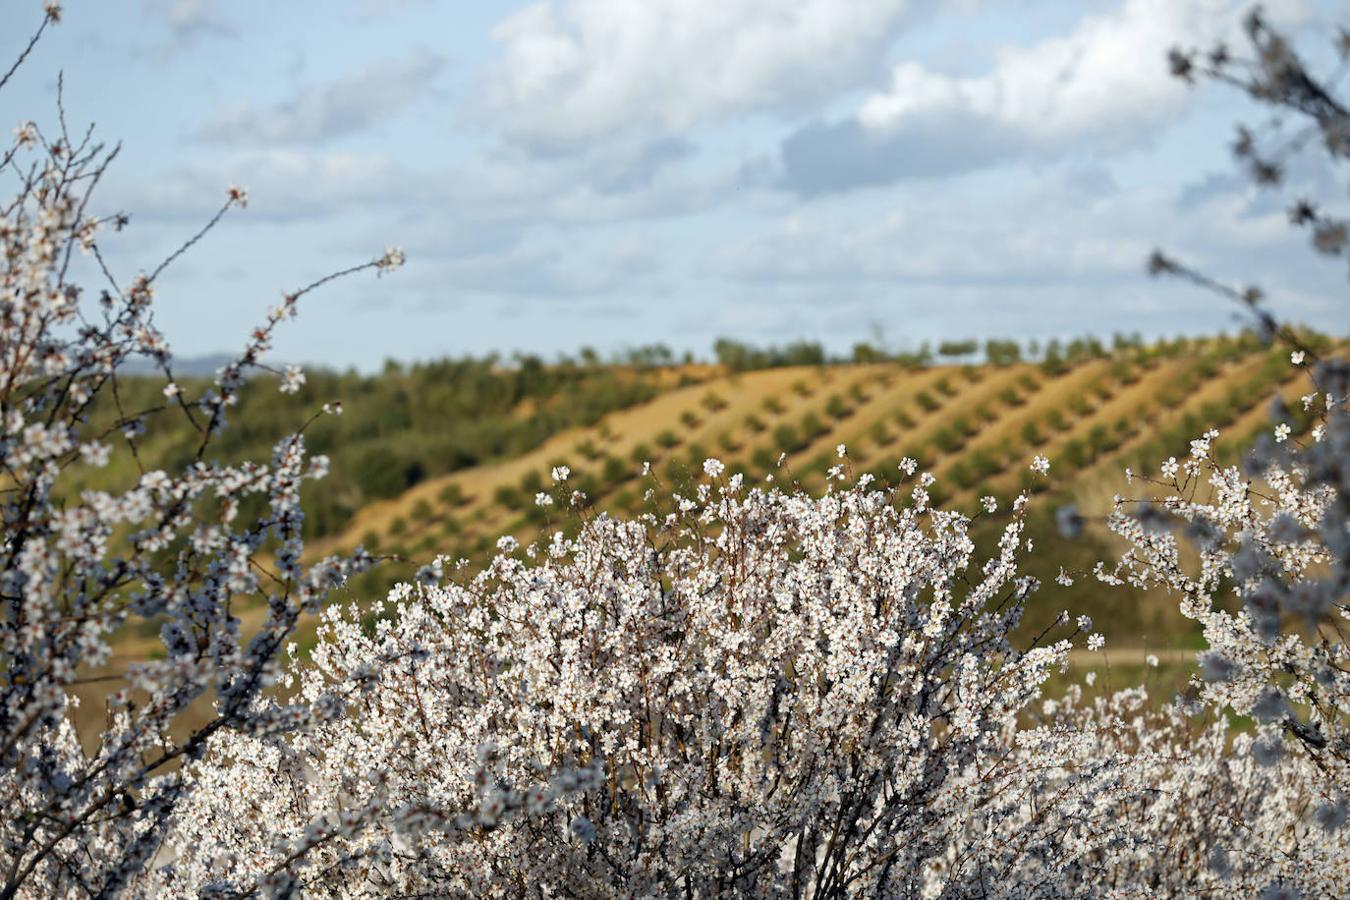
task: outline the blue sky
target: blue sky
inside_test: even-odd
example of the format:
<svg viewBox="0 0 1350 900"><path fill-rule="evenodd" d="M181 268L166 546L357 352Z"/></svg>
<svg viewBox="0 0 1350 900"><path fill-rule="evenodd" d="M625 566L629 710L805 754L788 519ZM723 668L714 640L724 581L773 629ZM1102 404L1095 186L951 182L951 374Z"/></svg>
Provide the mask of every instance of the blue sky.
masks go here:
<svg viewBox="0 0 1350 900"><path fill-rule="evenodd" d="M1157 245L1233 281L1263 283L1283 317L1345 331L1345 269L1315 258L1284 219L1284 199L1257 192L1236 171L1227 150L1235 121L1261 122L1260 110L1213 86L1190 91L1165 75L1166 48L1234 37L1244 5L1224 0L946 0L547 0L539 3L346 0L277 3L252 0L68 0L65 15L0 98L0 121L53 120L57 71L64 71L68 114L124 148L100 195L104 206L132 214L132 228L103 240L115 272L125 278L156 263L211 214L232 182L247 186L252 200L161 281L159 321L180 356L232 350L284 290L400 244L409 264L391 277L350 280L311 298L277 340L277 358L373 370L386 358L414 359L461 353L613 351L655 341L704 354L719 335L761 343L813 338L838 351L877 336L895 350L938 338L1215 331L1235 326L1231 312L1212 297L1145 277L1143 259ZM0 54L10 59L42 16L39 2L0 4ZM1287 0L1265 6L1300 34L1325 29L1335 5ZM1297 168L1292 189L1326 193L1328 175L1311 157Z"/></svg>

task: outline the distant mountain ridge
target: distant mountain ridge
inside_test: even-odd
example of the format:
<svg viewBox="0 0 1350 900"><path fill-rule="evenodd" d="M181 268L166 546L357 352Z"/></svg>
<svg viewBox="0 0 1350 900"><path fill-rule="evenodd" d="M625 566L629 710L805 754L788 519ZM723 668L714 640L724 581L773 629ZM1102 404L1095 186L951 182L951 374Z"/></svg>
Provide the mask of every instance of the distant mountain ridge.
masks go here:
<svg viewBox="0 0 1350 900"><path fill-rule="evenodd" d="M189 357L175 357L171 362L172 371L179 377L206 378L214 377L218 372L236 358L233 354L218 353ZM139 376L160 374L160 368L147 357L134 357L126 360L117 368L120 374ZM269 367L280 369L285 368L286 362L268 362ZM250 374L256 374L257 370L253 370Z"/></svg>

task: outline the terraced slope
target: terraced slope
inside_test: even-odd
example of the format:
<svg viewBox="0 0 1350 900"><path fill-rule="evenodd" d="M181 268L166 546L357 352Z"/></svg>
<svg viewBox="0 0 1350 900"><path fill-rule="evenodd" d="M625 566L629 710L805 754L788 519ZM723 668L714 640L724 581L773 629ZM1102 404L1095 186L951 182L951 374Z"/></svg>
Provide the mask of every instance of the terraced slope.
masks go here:
<svg viewBox="0 0 1350 900"><path fill-rule="evenodd" d="M574 527L576 517L565 509L571 490L583 491L590 509L626 514L641 507L645 490L676 491L700 479L702 460L714 456L748 479L792 480L809 490L822 491L841 442L854 475L870 472L880 485L897 480L900 459L913 456L939 478L934 492L944 505L976 512L980 497L995 496L1004 510L1019 490L1043 491L1048 483L1031 477L1026 465L1036 453L1051 458L1054 477L1034 527L1050 537L1053 508L1073 500L1091 521L1079 558L1061 553L1038 574L1049 583L1060 566L1088 565L1111 549L1111 538L1093 518L1105 515L1116 493L1125 493L1124 468L1146 472L1162 458L1186 453L1189 440L1213 422L1233 436L1219 445L1236 453L1266 421L1264 411L1275 390L1294 400L1303 382L1283 352L1267 351L1250 342L1218 339L1172 354L1131 351L1050 372L1035 364L907 369L889 363L776 369L725 376L670 391L638 406L612 413L593 426L563 431L523 456L429 480L389 501L372 504L316 552L364 546L421 562L440 554L477 561L490 554L497 536L510 533L525 542L546 529ZM1065 606L1095 606L1100 619L1134 642L1160 647L1186 645L1195 637L1165 599L1122 594L1104 602L1096 584L1047 591L1045 616ZM357 596L377 592L408 569L390 565L354 588ZM554 486L550 471L565 464L572 473L565 486ZM535 505L540 492L553 497L552 506Z"/></svg>
<svg viewBox="0 0 1350 900"><path fill-rule="evenodd" d="M664 496L700 480L704 458L715 457L753 482L770 476L821 492L843 442L853 476L871 473L882 486L897 479L900 459L913 456L938 478L934 492L945 505L976 513L981 496L997 497L1001 511L1022 488L1038 493L1028 525L1029 538L1051 552L1032 554L1024 568L1044 583L1028 611L1025 631L1035 634L1062 609L1091 614L1109 641L1112 666L1181 683L1197 634L1168 597L1106 588L1085 577L1069 588L1053 583L1061 568L1084 571L1116 550L1101 521L1116 494L1129 494L1123 471L1146 472L1169 455L1184 456L1190 439L1212 424L1225 430L1218 452L1234 456L1261 428L1269 428L1268 403L1277 390L1294 409L1307 383L1280 353L1239 340L1214 340L1176 350L1134 350L1049 371L1036 364L908 369L892 363L770 369L734 375L708 368L655 382L653 399L611 412L592 425L558 431L525 453L427 480L390 499L367 504L340 530L308 547L314 556L359 544L409 561L384 564L343 589L343 602L367 603L437 554L479 562L492 553L497 536L510 533L524 542L546 530L574 528L579 514L566 508L570 490L585 491L588 512L633 513L649 488ZM91 712L126 663L162 651L153 628L122 636L115 660L78 688ZM1054 510L1074 501L1089 523L1081 539L1066 542L1055 531ZM980 546L992 546L1004 519L982 514L975 527ZM1026 464L1037 453L1052 459L1052 479L1032 479ZM1144 671L1145 651L1162 656L1164 675ZM549 470L563 464L573 471L565 486L554 486ZM240 610L244 632L257 626L262 609ZM313 640L314 621L306 620L296 637L302 648ZM540 491L554 496L551 508L534 504Z"/></svg>

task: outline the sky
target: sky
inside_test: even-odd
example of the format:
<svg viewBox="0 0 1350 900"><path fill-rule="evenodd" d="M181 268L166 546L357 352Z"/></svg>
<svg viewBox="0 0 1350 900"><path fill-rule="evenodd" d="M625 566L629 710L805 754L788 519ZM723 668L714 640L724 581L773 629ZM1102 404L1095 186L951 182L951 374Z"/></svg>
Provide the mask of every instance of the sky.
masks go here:
<svg viewBox="0 0 1350 900"><path fill-rule="evenodd" d="M1146 256L1158 246L1226 281L1262 284L1281 318L1347 332L1344 263L1317 259L1283 213L1293 193L1345 195L1315 153L1298 159L1285 194L1251 187L1228 151L1235 123L1265 121L1251 101L1211 84L1192 89L1167 76L1166 49L1240 40L1241 3L1221 0L566 0L309 0L66 0L65 13L0 97L0 121L53 123L59 72L69 120L122 147L94 205L131 214L131 227L101 240L119 280L152 268L206 221L237 182L251 199L160 279L157 319L179 357L236 350L283 292L400 245L408 264L383 278L366 273L310 295L276 340L277 359L373 371L385 361L495 352L574 353L585 345L605 354L656 342L705 356L718 336L762 344L811 339L843 353L859 340L907 351L930 339L1231 332L1239 323L1219 298L1145 275ZM1266 11L1298 37L1325 42L1337 4L1276 0ZM43 16L38 0L2 0L0 58L7 67Z"/></svg>

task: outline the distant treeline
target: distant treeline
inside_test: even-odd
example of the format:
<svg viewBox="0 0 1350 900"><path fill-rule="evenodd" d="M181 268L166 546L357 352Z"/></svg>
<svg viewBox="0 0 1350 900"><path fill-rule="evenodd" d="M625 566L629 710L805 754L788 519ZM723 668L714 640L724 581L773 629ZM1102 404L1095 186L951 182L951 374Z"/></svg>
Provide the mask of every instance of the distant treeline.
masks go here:
<svg viewBox="0 0 1350 900"><path fill-rule="evenodd" d="M924 342L915 350L889 350L867 342L856 343L849 355L830 355L819 342L799 341L780 346L773 345L759 346L730 339L716 340L713 350L716 361L734 372L789 366L892 362L916 368L937 363L982 363L1003 366L1025 361L1037 362L1051 374L1079 362L1129 351L1170 354L1210 338L1178 338L1147 341L1139 334L1118 333L1107 342L1091 335L1069 339L1030 340L1024 343L1013 339L971 339ZM1239 343L1258 344L1258 338L1253 332L1245 331L1236 336ZM651 348L644 348L643 353L651 354Z"/></svg>

